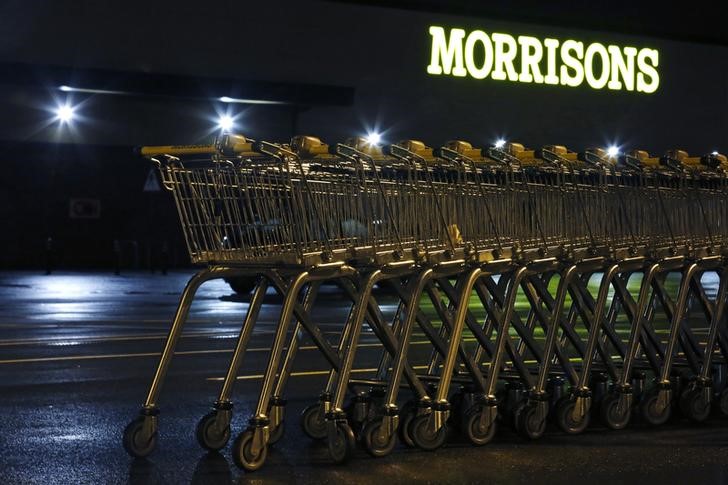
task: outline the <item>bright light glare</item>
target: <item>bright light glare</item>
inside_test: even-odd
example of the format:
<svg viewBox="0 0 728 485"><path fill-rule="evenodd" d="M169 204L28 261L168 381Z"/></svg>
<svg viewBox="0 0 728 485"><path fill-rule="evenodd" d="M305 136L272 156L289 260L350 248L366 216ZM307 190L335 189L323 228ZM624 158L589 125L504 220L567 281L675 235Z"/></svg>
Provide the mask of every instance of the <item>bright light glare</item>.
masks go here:
<svg viewBox="0 0 728 485"><path fill-rule="evenodd" d="M232 129L234 125L234 120L231 116L227 115L221 115L218 121L218 127L222 130L227 132L228 131L232 130Z"/></svg>
<svg viewBox="0 0 728 485"><path fill-rule="evenodd" d="M719 154L719 153L718 151L714 151L710 153L713 155L714 155L714 156Z"/></svg>
<svg viewBox="0 0 728 485"><path fill-rule="evenodd" d="M495 143L495 148L497 148L499 149L504 147L506 143L507 142L503 139L498 139Z"/></svg>
<svg viewBox="0 0 728 485"><path fill-rule="evenodd" d="M380 134L375 132L372 132L368 134L366 138L366 142L371 145L377 145L379 144L381 140L381 136Z"/></svg>
<svg viewBox="0 0 728 485"><path fill-rule="evenodd" d="M607 151L607 155L610 157L616 157L619 153L619 149L617 146L611 145L613 146L608 147Z"/></svg>
<svg viewBox="0 0 728 485"><path fill-rule="evenodd" d="M58 120L62 123L68 123L73 119L74 115L74 108L67 104L59 106L56 110L56 115Z"/></svg>
<svg viewBox="0 0 728 485"><path fill-rule="evenodd" d="M92 88L77 87L65 85L62 85L57 88L63 92L71 92L93 94L118 95L130 94L124 91L108 90Z"/></svg>
<svg viewBox="0 0 728 485"><path fill-rule="evenodd" d="M284 101L267 100L263 99L239 98L235 98L227 96L223 96L218 98L219 101L225 103L253 104L266 105L283 105L288 103Z"/></svg>

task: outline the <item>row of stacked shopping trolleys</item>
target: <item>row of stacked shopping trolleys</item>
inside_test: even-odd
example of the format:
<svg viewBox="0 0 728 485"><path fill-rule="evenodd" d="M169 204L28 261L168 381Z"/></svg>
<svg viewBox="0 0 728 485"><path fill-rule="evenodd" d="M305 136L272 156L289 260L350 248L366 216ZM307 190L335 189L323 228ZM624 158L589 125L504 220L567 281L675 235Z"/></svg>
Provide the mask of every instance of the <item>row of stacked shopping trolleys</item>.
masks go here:
<svg viewBox="0 0 728 485"><path fill-rule="evenodd" d="M453 141L436 150L412 140L381 147L356 139L330 146L313 137L296 137L288 144L277 144L224 134L213 145L145 147L140 152L158 165L163 185L173 195L192 262L205 265L185 287L141 414L124 430L124 448L135 457L147 456L157 446L158 396L197 288L212 278L255 278L255 285L218 398L197 426L197 440L208 450L221 450L231 438L232 390L270 288L283 297L255 412L232 446L235 463L250 472L264 465L269 447L284 437L286 384L305 336L322 354L330 368L324 389L310 389L313 403L300 416L305 433L326 443L333 462L346 462L358 444L375 457L390 454L398 443L431 451L443 446L451 429L459 429L475 446L491 442L499 425L512 424L519 433L533 440L543 435L549 420L570 435L582 432L595 417L612 429L624 429L635 417L657 426L676 414L703 422L714 409L728 413L724 368L728 351L728 326L724 315L728 249L728 161L718 153L695 158L677 149L657 158L641 150L614 157L601 148L574 153L559 145L530 150L516 143L477 149L465 141ZM337 284L350 309L335 338L325 335L312 315L321 284ZM368 374L354 373L363 331L378 339L378 367ZM412 346L415 331L426 337L428 361L414 366ZM381 287L389 303L396 297L395 311L383 307ZM717 293L704 283L718 280Z"/></svg>

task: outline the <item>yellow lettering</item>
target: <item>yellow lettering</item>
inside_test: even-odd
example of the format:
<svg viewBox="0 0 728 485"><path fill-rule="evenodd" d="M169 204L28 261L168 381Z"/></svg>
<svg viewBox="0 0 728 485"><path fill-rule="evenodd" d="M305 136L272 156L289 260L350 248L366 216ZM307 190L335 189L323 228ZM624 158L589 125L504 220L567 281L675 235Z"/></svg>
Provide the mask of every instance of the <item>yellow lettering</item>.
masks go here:
<svg viewBox="0 0 728 485"><path fill-rule="evenodd" d="M546 74L544 78L544 83L555 85L559 83L559 78L556 69L556 50L560 44L559 40L550 38L546 38L543 42L547 52L547 67Z"/></svg>
<svg viewBox="0 0 728 485"><path fill-rule="evenodd" d="M585 77L588 84L595 89L601 89L607 84L609 77L610 71L609 55L607 49L601 43L591 43L587 49L584 58L584 63ZM601 72L598 77L595 76L594 69L594 62L596 54L601 58Z"/></svg>
<svg viewBox="0 0 728 485"><path fill-rule="evenodd" d="M494 44L494 68L491 77L496 80L501 80L518 81L518 74L514 66L514 61L517 55L517 44L515 39L511 36L507 34L497 33L493 33L491 37Z"/></svg>
<svg viewBox="0 0 728 485"><path fill-rule="evenodd" d="M544 79L539 68L539 63L543 56L543 48L541 42L536 37L518 36L518 42L521 47L521 72L518 78L519 81L527 83L535 81L537 83L543 83Z"/></svg>
<svg viewBox="0 0 728 485"><path fill-rule="evenodd" d="M639 51L637 58L637 64L640 72L637 75L637 82L636 80L637 91L648 93L652 93L656 91L659 85L659 75L656 68L659 66L659 54L657 50L645 48Z"/></svg>
<svg viewBox="0 0 728 485"><path fill-rule="evenodd" d="M627 90L653 94L660 85L659 67L659 51L648 48L623 47L596 42L586 45L580 41L569 39L563 41L553 38L540 39L532 36L514 36L504 33L487 33L482 30L467 31L457 28L447 29L441 26L433 25L428 28L431 39L431 54L427 72L432 75L468 76L480 80L488 78L526 83L539 83L577 87L585 82L594 89Z"/></svg>
<svg viewBox="0 0 728 485"><path fill-rule="evenodd" d="M433 75L450 74L461 77L466 76L466 71L463 65L463 40L465 36L465 31L461 29L451 29L449 39L446 39L444 28L437 26L430 26L429 31L432 38L431 62L427 68L427 72Z"/></svg>
<svg viewBox="0 0 728 485"><path fill-rule="evenodd" d="M561 49L561 55L563 64L560 70L560 81L562 85L575 87L580 85L583 81L584 77L584 68L581 60L583 57L583 43L573 40L567 40L563 42ZM572 72L568 72L570 68Z"/></svg>
<svg viewBox="0 0 728 485"><path fill-rule="evenodd" d="M635 65L635 57L637 54L637 49L633 47L626 47L623 49L617 46L611 45L607 47L610 54L611 70L611 77L608 84L608 89L618 90L622 89L622 82L620 82L620 76L624 83L625 89L629 91L634 91Z"/></svg>
<svg viewBox="0 0 728 485"><path fill-rule="evenodd" d="M480 30L476 30L468 35L465 45L465 63L468 72L473 78L480 79L486 78L490 73L493 63L493 47L490 39L486 33ZM481 43L484 50L484 59L482 66L477 66L474 57L474 50L477 43Z"/></svg>

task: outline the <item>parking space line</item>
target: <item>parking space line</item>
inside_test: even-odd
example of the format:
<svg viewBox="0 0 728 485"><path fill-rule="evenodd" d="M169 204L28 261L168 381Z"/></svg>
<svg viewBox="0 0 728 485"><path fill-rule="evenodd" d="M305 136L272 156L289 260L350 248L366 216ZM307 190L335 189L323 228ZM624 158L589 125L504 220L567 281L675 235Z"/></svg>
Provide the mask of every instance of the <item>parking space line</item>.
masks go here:
<svg viewBox="0 0 728 485"><path fill-rule="evenodd" d="M145 352L140 353L103 354L89 355L55 356L47 357L8 359L0 360L0 365L9 364L37 363L50 362L94 360L129 358L159 357L162 352ZM208 349L206 350L199 350L179 351L174 353L174 355L195 355L208 354L231 353L233 349ZM269 347L248 348L245 352L268 352L272 349ZM382 347L382 343L376 342L374 343L363 343L358 345L359 348L376 347ZM316 346L311 345L298 347L301 351L318 350ZM429 340L411 342L410 345L432 345ZM475 342L476 338L464 338L462 342ZM719 349L715 354L720 355ZM700 342L703 346L706 342ZM287 346L283 349L287 351Z"/></svg>
<svg viewBox="0 0 728 485"><path fill-rule="evenodd" d="M78 342L82 343L103 342L117 341L154 340L166 338L168 334L157 334L147 335L137 334L135 335L87 336L70 337L68 336L62 336L45 338L27 339L10 339L0 340L0 347L39 344L45 344L58 345L67 342ZM181 334L181 338L195 338L209 336L215 336L219 338L232 338L237 336L237 334L212 332L198 332L194 333Z"/></svg>
<svg viewBox="0 0 728 485"><path fill-rule="evenodd" d="M47 362L87 360L116 359L121 358L154 357L159 357L162 352L147 352L145 353L103 354L95 355L57 356L49 357L27 358L0 360L0 365L7 364L36 363ZM208 350L201 350L179 351L174 353L174 355L193 355L204 354L231 353L233 349L210 349ZM272 349L268 347L249 348L245 352L268 352ZM360 344L359 347L381 347L381 343L368 343L366 344ZM298 350L317 350L317 346L302 346ZM430 343L426 341L412 343L411 345L418 345Z"/></svg>

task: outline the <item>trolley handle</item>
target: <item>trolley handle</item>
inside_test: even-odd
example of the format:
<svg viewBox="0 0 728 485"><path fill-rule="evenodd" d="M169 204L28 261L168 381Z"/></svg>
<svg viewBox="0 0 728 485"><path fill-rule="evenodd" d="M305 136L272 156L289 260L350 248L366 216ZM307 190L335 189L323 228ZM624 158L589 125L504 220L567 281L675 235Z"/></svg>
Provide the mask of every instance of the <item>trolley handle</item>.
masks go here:
<svg viewBox="0 0 728 485"><path fill-rule="evenodd" d="M455 150L445 147L441 147L436 149L435 149L433 153L437 157L445 159L452 162L458 163L462 163L463 160L470 162L475 163L472 159L460 153Z"/></svg>
<svg viewBox="0 0 728 485"><path fill-rule="evenodd" d="M705 166L714 170L721 167L721 165L726 164L726 156L721 154L711 154L713 153L702 156L700 159L701 163Z"/></svg>
<svg viewBox="0 0 728 485"><path fill-rule="evenodd" d="M152 146L144 146L138 147L134 150L141 156L149 158L153 157L169 155L173 156L196 155L213 155L219 153L216 144L201 144L199 145L174 145Z"/></svg>
<svg viewBox="0 0 728 485"><path fill-rule="evenodd" d="M163 156L215 155L220 154L227 156L253 156L258 154L253 149L254 140L249 139L242 135L232 134L224 134L213 143L209 144L181 145L143 146L136 148L137 153L142 156L147 158Z"/></svg>
<svg viewBox="0 0 728 485"><path fill-rule="evenodd" d="M681 161L668 155L659 158L660 165L664 166L676 172L681 173L685 171L685 167Z"/></svg>
<svg viewBox="0 0 728 485"><path fill-rule="evenodd" d="M372 161L372 157L365 153L360 151L355 148L341 143L337 143L337 144L329 147L329 153L351 159L367 159Z"/></svg>
<svg viewBox="0 0 728 485"><path fill-rule="evenodd" d="M536 152L536 156L544 160L549 163L554 167L571 166L572 162L565 158L555 152L545 148L542 148Z"/></svg>
<svg viewBox="0 0 728 485"><path fill-rule="evenodd" d="M281 145L265 141L258 141L253 143L251 148L255 152L260 153L281 159L282 158L289 158L296 159L298 158L296 153L290 150L286 149Z"/></svg>
<svg viewBox="0 0 728 485"><path fill-rule="evenodd" d="M644 168L639 158L628 154L624 154L618 158L618 163L636 171L642 172Z"/></svg>
<svg viewBox="0 0 728 485"><path fill-rule="evenodd" d="M495 161L503 164L509 167L516 166L520 166L520 160L516 157L498 148L492 146L488 147L486 152L487 156Z"/></svg>
<svg viewBox="0 0 728 485"><path fill-rule="evenodd" d="M223 134L216 142L216 147L220 153L226 156L249 157L260 155L252 148L256 140L249 139L242 135L230 134Z"/></svg>
<svg viewBox="0 0 728 485"><path fill-rule="evenodd" d="M603 169L607 169L611 165L606 158L602 156L598 153L592 150L587 150L578 155L578 159L583 162L596 168Z"/></svg>

